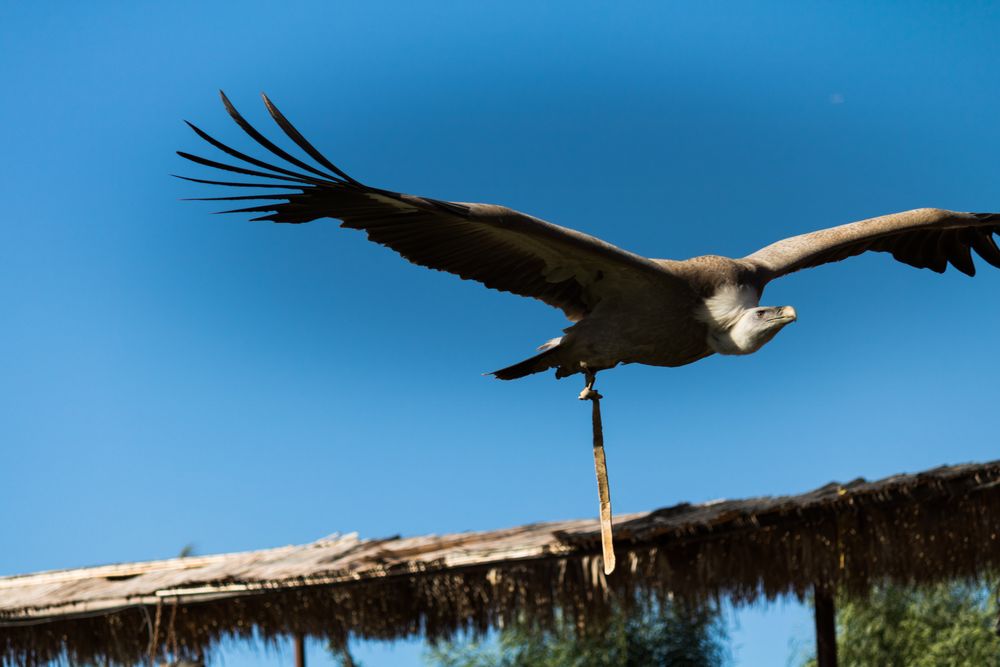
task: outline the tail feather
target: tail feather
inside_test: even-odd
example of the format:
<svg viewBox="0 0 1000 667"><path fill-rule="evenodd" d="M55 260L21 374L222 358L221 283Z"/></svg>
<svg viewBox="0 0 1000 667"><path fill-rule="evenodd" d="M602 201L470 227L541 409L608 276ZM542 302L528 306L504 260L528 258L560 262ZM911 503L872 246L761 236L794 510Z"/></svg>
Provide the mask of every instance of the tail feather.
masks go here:
<svg viewBox="0 0 1000 667"><path fill-rule="evenodd" d="M559 366L560 362L555 353L558 351L558 344L540 353L513 365L493 372L489 374L501 380L511 380L521 378L531 374L542 372L548 369Z"/></svg>

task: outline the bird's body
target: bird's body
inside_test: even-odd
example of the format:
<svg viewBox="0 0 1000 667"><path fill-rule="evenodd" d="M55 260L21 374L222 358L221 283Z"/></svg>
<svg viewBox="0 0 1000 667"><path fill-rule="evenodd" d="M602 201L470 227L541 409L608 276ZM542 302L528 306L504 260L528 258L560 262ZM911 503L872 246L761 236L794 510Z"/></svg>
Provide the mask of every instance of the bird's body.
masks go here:
<svg viewBox="0 0 1000 667"><path fill-rule="evenodd" d="M674 367L688 364L717 352L711 341L715 320L709 305L715 299L717 317L736 308L756 307L759 294L753 283L753 269L733 260L717 256L702 256L683 261L653 260L665 275L661 278L655 275L644 281L637 281L602 298L586 316L570 327L540 355L495 373L500 379L510 379L555 367L559 378L588 368L595 371L609 368L622 363L637 363L655 366Z"/></svg>
<svg viewBox="0 0 1000 667"><path fill-rule="evenodd" d="M214 198L218 200L262 200L268 203L225 211L263 213L257 219L296 224L327 217L343 220L342 226L365 231L370 240L388 246L415 264L452 273L496 289L535 298L562 310L573 324L532 358L492 373L500 379L514 379L555 367L557 378L584 371L592 385L593 373L627 362L675 368L714 354L749 354L759 349L797 316L793 308L758 306L765 287L771 280L798 270L840 260L870 250L888 252L904 263L942 273L949 264L973 276L972 249L993 266L1000 267L1000 251L992 237L1000 232L1000 214L972 214L933 209L915 209L784 239L740 259L709 255L681 261L644 258L577 231L552 224L502 206L445 201L408 195L362 185L324 158L265 97L265 103L280 128L323 169L292 156L252 128L223 96L229 114L255 141L298 170L275 166L230 148L192 125L197 134L220 150L254 168L226 164L184 153L179 154L202 165L270 180L265 183L229 182L188 178L193 181L220 185L294 191Z"/></svg>

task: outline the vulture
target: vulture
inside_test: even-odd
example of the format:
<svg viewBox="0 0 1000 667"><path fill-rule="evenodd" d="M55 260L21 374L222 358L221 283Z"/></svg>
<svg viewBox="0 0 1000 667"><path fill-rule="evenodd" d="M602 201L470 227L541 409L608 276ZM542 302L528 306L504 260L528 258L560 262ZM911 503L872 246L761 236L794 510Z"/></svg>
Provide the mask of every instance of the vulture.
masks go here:
<svg viewBox="0 0 1000 667"><path fill-rule="evenodd" d="M869 251L889 253L899 262L941 273L950 265L971 277L975 272L972 250L992 266L1000 268L1000 251L992 235L1000 233L1000 213L969 213L923 208L867 219L780 240L740 259L709 255L682 260L653 259L629 252L595 237L499 205L446 201L366 186L335 166L301 135L265 95L262 101L278 126L314 163L294 156L259 133L220 92L226 111L245 133L274 156L271 163L235 150L188 122L195 134L240 164L231 164L179 151L178 155L201 165L254 178L252 183L181 177L199 183L250 189L254 194L202 198L198 200L256 202L220 213L260 214L252 220L299 224L323 218L340 219L342 227L365 231L369 240L391 248L410 262L479 282L490 288L540 300L563 311L572 325L540 347L536 355L490 374L505 381L553 369L557 378L583 372L588 392L598 371L629 363L674 367L689 364L714 354L743 355L757 351L797 317L793 306L760 306L763 290L770 281L800 270L838 261Z"/></svg>

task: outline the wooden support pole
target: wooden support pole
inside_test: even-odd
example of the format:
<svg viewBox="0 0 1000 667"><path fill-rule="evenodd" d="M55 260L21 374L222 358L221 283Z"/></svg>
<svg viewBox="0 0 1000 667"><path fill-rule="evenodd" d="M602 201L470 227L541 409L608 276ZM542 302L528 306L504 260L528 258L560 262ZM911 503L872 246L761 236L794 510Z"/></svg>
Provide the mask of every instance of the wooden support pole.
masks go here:
<svg viewBox="0 0 1000 667"><path fill-rule="evenodd" d="M305 660L304 637L302 633L296 633L294 636L294 660L295 667L305 667Z"/></svg>
<svg viewBox="0 0 1000 667"><path fill-rule="evenodd" d="M817 663L818 667L837 667L836 627L835 608L832 592L819 586L814 586L814 613L815 619Z"/></svg>
<svg viewBox="0 0 1000 667"><path fill-rule="evenodd" d="M600 402L602 395L592 388L596 377L594 373L587 373L587 384L584 390L579 394L579 400L590 400L592 404L593 452L599 495L599 505L603 567L605 575L610 575L614 570L616 565L613 541L613 533L612 512L604 444Z"/></svg>
<svg viewBox="0 0 1000 667"><path fill-rule="evenodd" d="M599 396L592 401L594 440L593 452L599 495L599 512L601 529L603 562L603 568L606 575L612 574L616 566L612 532L612 511L601 420Z"/></svg>

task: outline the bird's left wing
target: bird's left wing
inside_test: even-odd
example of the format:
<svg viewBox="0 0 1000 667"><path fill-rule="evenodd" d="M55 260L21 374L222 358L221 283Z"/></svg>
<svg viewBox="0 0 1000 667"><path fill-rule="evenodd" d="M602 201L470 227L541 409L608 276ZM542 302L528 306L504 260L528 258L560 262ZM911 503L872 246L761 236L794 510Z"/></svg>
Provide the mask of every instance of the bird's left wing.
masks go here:
<svg viewBox="0 0 1000 667"><path fill-rule="evenodd" d="M442 201L365 186L328 161L296 130L265 96L264 100L270 114L283 131L322 168L307 163L281 149L252 127L222 94L222 100L232 118L255 141L297 170L273 165L230 148L189 123L195 132L216 148L244 163L234 166L179 151L180 156L206 166L248 176L269 179L266 183L231 182L182 177L195 182L241 187L284 190L253 195L203 198L209 200L258 200L266 203L224 212L229 213L262 213L253 219L287 223L302 223L325 217L343 220L342 226L365 231L370 240L389 247L413 263L480 282L490 288L535 298L563 310L572 321L583 317L605 294L622 289L627 283L656 281L665 288L687 289L681 281L653 261L587 235L500 206Z"/></svg>
<svg viewBox="0 0 1000 667"><path fill-rule="evenodd" d="M991 265L1000 268L1000 250L992 236L1000 233L1000 213L966 213L924 208L873 218L792 237L774 243L744 258L755 266L761 284L795 271L841 260L871 250L891 253L896 260L920 268L928 268L939 273L944 272L949 264L971 277L975 272L971 251L975 251Z"/></svg>

